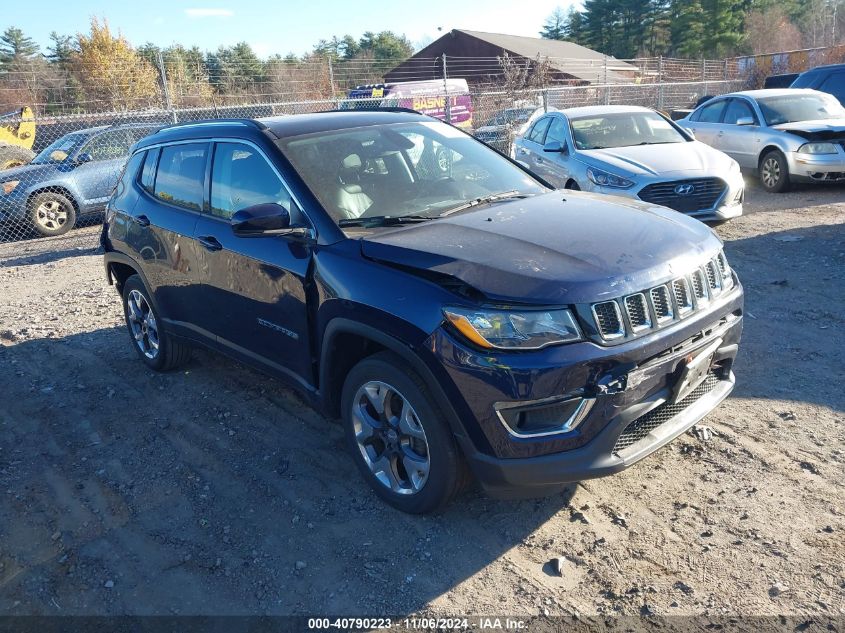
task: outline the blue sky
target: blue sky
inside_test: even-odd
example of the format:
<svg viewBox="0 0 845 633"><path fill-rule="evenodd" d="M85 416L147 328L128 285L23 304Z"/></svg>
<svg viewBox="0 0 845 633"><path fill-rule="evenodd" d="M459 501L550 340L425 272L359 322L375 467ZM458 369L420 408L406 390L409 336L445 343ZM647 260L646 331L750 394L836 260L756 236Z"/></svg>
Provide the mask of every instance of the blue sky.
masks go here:
<svg viewBox="0 0 845 633"><path fill-rule="evenodd" d="M438 26L444 31L455 28L536 36L546 17L558 6L568 7L573 0L422 0L412 3L405 0L302 0L298 2L247 0L199 0L192 2L173 0L114 0L110 2L102 0L41 0L36 3L7 0L0 16L0 31L12 25L20 28L44 48L49 44L49 33L54 30L66 34L85 32L91 16L106 17L113 28L119 29L134 46L150 41L161 46L177 43L209 50L243 41L249 42L261 56L307 52L319 39L349 33L356 37L366 31L390 30L407 36L416 46L439 37Z"/></svg>

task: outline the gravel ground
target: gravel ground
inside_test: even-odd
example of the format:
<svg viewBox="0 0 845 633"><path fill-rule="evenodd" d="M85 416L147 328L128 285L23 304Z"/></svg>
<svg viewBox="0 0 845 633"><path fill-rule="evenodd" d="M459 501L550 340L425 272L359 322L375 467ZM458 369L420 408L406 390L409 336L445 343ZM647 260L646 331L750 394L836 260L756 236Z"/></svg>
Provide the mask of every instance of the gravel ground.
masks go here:
<svg viewBox="0 0 845 633"><path fill-rule="evenodd" d="M707 440L688 434L621 475L577 485L562 496L518 502L494 501L472 490L439 517L409 517L385 507L367 490L346 453L339 427L315 413L273 380L216 355L199 351L184 371L157 376L144 368L129 345L115 291L105 284L94 230L75 231L67 239L0 245L0 362L4 385L0 401L0 613L13 614L459 614L654 614L842 616L845 612L845 321L845 188L803 189L779 197L751 189L744 217L717 228L747 291L745 334L736 370L738 384L733 396L704 421L716 432ZM562 557L563 574L557 577L548 561Z"/></svg>

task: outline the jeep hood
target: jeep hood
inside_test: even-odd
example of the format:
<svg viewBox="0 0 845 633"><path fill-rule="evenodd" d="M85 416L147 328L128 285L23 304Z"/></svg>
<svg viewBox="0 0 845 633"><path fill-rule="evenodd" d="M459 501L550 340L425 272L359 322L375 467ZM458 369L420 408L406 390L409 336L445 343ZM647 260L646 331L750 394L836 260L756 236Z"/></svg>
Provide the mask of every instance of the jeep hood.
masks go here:
<svg viewBox="0 0 845 633"><path fill-rule="evenodd" d="M554 305L590 302L638 291L684 273L719 251L721 242L707 226L672 210L622 198L580 192L558 191L529 198L496 203L437 220L373 233L360 241L364 257L425 276L455 279L474 288L493 302Z"/></svg>
<svg viewBox="0 0 845 633"><path fill-rule="evenodd" d="M612 171L621 176L631 175L666 176L677 175L681 173L693 176L725 176L732 161L727 155L698 141L588 150L578 150L577 155L587 164Z"/></svg>

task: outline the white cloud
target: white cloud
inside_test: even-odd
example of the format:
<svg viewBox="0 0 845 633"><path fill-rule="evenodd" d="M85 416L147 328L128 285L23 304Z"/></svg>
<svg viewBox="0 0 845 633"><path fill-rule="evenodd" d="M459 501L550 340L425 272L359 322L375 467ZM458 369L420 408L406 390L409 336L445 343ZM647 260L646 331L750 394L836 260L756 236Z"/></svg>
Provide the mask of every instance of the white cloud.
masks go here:
<svg viewBox="0 0 845 633"><path fill-rule="evenodd" d="M234 11L223 8L188 8L184 10L185 15L191 18L220 17L230 17L234 15Z"/></svg>

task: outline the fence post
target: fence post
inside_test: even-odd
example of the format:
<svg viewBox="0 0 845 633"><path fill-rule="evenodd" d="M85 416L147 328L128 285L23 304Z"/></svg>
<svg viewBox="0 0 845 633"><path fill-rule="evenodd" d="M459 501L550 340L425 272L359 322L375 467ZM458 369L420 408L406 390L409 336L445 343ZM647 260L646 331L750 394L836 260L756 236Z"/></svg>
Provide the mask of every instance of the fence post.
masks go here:
<svg viewBox="0 0 845 633"><path fill-rule="evenodd" d="M657 80L658 84L657 107L658 110L664 110L664 97L663 74L664 69L663 56L661 55L658 59L658 76Z"/></svg>
<svg viewBox="0 0 845 633"><path fill-rule="evenodd" d="M177 123L178 121L176 113L173 106L169 89L164 61L162 52L159 50L157 54L157 58L165 103L165 109L171 113L173 123Z"/></svg>
<svg viewBox="0 0 845 633"><path fill-rule="evenodd" d="M448 91L447 72L447 63L446 54L444 53L442 57L443 74L444 94L444 101L446 122L451 124L451 105L449 99Z"/></svg>
<svg viewBox="0 0 845 633"><path fill-rule="evenodd" d="M604 56L603 61L604 101L605 106L610 104L609 78L608 80L608 60L607 56Z"/></svg>
<svg viewBox="0 0 845 633"><path fill-rule="evenodd" d="M329 74L331 95L331 99L334 100L336 93L335 83L333 71L332 59L330 55L327 58L328 68Z"/></svg>
<svg viewBox="0 0 845 633"><path fill-rule="evenodd" d="M702 58L702 73L703 91L703 95L708 95L707 77L706 72L707 66L707 62L706 58Z"/></svg>

